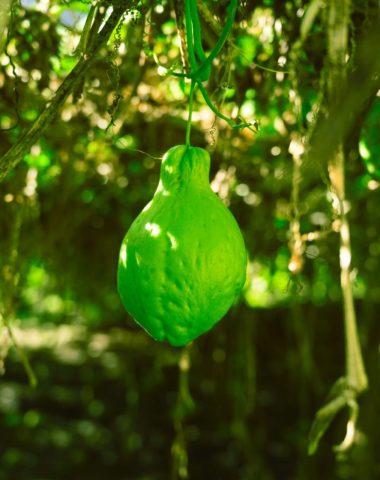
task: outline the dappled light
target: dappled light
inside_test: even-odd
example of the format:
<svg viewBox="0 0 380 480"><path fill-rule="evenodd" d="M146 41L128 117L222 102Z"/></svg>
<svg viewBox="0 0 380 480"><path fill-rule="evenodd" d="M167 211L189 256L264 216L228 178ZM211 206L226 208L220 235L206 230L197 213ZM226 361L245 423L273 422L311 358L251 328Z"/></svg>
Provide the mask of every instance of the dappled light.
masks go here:
<svg viewBox="0 0 380 480"><path fill-rule="evenodd" d="M328 1L232 0L118 1L0 0L0 480L74 479L151 480L263 480L378 479L380 433L375 416L380 393L379 359L380 181L380 9L378 2L339 0Z"/></svg>

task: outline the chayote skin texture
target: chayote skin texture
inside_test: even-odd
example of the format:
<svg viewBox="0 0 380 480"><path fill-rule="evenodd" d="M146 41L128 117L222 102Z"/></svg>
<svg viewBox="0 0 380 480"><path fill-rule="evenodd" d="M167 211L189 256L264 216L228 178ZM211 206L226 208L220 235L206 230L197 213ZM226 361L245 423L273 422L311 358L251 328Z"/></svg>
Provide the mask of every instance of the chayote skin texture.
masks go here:
<svg viewBox="0 0 380 480"><path fill-rule="evenodd" d="M163 157L159 184L153 199L144 209L132 224L124 239L121 247L118 271L118 290L125 308L132 316L154 339L162 341L167 340L172 346L182 346L207 331L222 318L237 299L245 282L247 257L242 235L234 217L210 188L209 181L210 158L208 152L200 148L181 145L171 148Z"/></svg>

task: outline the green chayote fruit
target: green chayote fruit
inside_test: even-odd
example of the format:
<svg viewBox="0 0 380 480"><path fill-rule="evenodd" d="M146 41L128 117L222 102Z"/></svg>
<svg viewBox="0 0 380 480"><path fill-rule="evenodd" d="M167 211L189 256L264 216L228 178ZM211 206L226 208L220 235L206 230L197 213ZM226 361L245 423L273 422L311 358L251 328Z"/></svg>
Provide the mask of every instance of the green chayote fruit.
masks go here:
<svg viewBox="0 0 380 480"><path fill-rule="evenodd" d="M247 257L242 235L234 217L211 189L209 183L210 158L208 152L200 148L181 145L172 148L165 154L162 161L159 185L152 200L134 221L126 235L121 246L118 270L118 290L125 308L137 322L156 340L166 340L174 346L185 345L208 330L225 315L228 310L236 301L245 282Z"/></svg>

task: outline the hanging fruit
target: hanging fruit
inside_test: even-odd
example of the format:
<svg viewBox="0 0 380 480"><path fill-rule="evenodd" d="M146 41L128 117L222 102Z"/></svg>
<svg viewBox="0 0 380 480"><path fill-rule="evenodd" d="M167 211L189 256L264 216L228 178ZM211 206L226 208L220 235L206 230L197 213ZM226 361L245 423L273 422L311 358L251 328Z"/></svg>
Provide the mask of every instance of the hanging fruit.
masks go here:
<svg viewBox="0 0 380 480"><path fill-rule="evenodd" d="M210 158L208 152L202 148L180 145L170 149L163 157L159 184L152 201L147 205L133 223L122 243L118 269L118 290L125 308L140 325L156 340L167 341L174 346L185 345L208 330L223 317L238 298L245 281L247 257L242 235L234 217L211 189L209 183Z"/></svg>

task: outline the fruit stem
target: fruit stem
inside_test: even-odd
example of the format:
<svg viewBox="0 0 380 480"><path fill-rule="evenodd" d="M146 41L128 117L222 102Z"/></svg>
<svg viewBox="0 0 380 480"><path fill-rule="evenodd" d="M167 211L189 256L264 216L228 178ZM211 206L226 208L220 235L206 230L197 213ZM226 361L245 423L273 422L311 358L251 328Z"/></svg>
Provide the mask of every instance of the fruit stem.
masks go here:
<svg viewBox="0 0 380 480"><path fill-rule="evenodd" d="M193 104L194 90L195 86L195 82L193 79L191 82L189 98L189 110L187 123L186 132L186 146L190 146L191 145L190 140L191 124L192 120Z"/></svg>

